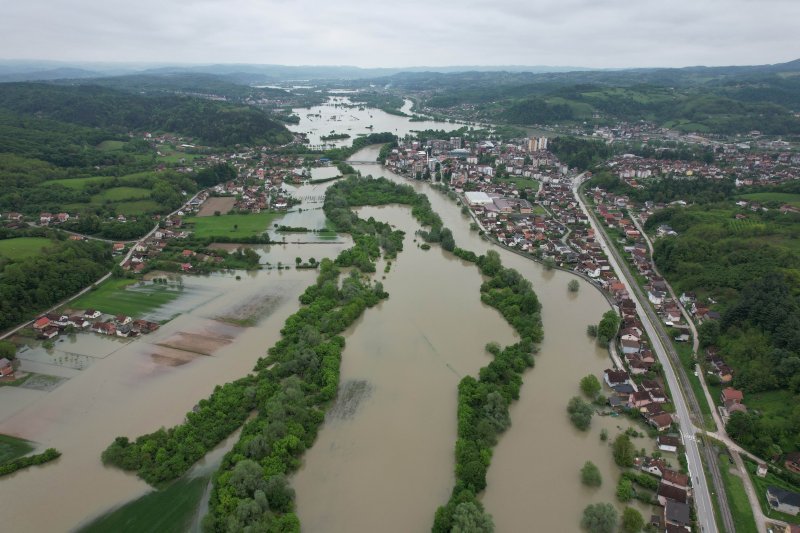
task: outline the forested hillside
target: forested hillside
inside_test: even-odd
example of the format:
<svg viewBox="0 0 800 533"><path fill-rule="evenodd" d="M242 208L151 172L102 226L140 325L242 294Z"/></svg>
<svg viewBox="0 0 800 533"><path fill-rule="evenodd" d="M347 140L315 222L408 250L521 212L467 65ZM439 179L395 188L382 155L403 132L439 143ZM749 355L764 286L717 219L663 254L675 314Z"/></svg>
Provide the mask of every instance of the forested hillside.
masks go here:
<svg viewBox="0 0 800 533"><path fill-rule="evenodd" d="M734 369L733 386L744 391L749 413L734 415L727 430L738 442L764 456L770 457L800 448L800 368L800 264L800 214L771 209L765 212L743 211L730 201L686 208L669 209L656 213L647 222L646 227L652 230L660 224L669 224L679 235L675 237L657 239L655 243L655 260L660 270L672 283L677 292L694 291L702 302L711 297L712 306L721 312L722 320L707 320L700 328L701 346L716 346L724 360Z"/></svg>
<svg viewBox="0 0 800 533"><path fill-rule="evenodd" d="M133 131L160 131L177 133L193 137L206 144L221 146L231 146L237 144L281 144L292 140L287 129L264 112L255 108L195 98L168 95L142 96L98 86L62 86L32 83L0 83L0 110L26 118L49 119L69 124L103 129L118 133Z"/></svg>

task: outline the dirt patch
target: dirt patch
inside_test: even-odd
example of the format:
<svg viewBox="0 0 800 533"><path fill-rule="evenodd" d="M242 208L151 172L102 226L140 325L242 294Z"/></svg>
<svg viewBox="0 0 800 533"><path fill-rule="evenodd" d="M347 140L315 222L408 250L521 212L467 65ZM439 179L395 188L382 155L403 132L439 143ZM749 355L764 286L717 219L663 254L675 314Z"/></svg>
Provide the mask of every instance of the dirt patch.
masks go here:
<svg viewBox="0 0 800 533"><path fill-rule="evenodd" d="M156 351L150 354L151 358L156 364L173 367L182 366L202 356L196 353L164 347L158 347Z"/></svg>
<svg viewBox="0 0 800 533"><path fill-rule="evenodd" d="M238 248L242 248L243 246L242 244L234 243L213 243L208 246L209 249L214 250L224 250L230 252L236 251Z"/></svg>
<svg viewBox="0 0 800 533"><path fill-rule="evenodd" d="M283 299L281 296L276 295L262 296L254 297L247 301L230 310L223 315L216 317L216 320L226 323L242 327L251 327L256 325L259 321L272 313L279 305Z"/></svg>
<svg viewBox="0 0 800 533"><path fill-rule="evenodd" d="M350 380L341 385L336 402L329 411L328 417L334 419L348 419L353 417L362 401L368 398L372 392L372 387L366 380Z"/></svg>
<svg viewBox="0 0 800 533"><path fill-rule="evenodd" d="M168 339L158 344L158 346L189 352L202 355L211 355L219 349L231 343L233 337L208 335L196 333L191 333L179 332Z"/></svg>
<svg viewBox="0 0 800 533"><path fill-rule="evenodd" d="M236 201L236 197L211 197L203 203L197 215L198 217L213 216L217 210L222 214L226 214L232 210Z"/></svg>

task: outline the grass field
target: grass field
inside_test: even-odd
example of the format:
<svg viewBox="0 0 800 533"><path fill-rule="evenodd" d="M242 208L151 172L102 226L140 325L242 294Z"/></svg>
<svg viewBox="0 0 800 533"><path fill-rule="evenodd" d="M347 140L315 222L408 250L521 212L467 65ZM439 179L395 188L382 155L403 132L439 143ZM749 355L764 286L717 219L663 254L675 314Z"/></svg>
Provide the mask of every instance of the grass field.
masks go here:
<svg viewBox="0 0 800 533"><path fill-rule="evenodd" d="M720 457L720 470L724 485L728 502L736 528L737 533L757 533L758 530L755 523L755 519L746 494L743 481L741 478L730 472L730 468L733 466L730 460L727 456Z"/></svg>
<svg viewBox="0 0 800 533"><path fill-rule="evenodd" d="M33 451L35 447L28 441L14 437L0 434L0 464L2 464L24 456Z"/></svg>
<svg viewBox="0 0 800 533"><path fill-rule="evenodd" d="M139 201L122 202L113 204L117 214L122 214L126 216L130 216L141 215L153 212L164 211L164 207L152 200L137 200Z"/></svg>
<svg viewBox="0 0 800 533"><path fill-rule="evenodd" d="M256 214L211 216L207 217L189 217L184 220L185 224L189 225L195 236L199 238L219 236L235 238L236 237L247 237L260 235L266 231L273 220L283 215L280 213L266 212Z"/></svg>
<svg viewBox="0 0 800 533"><path fill-rule="evenodd" d="M150 197L151 191L148 189L133 187L114 187L97 194L92 197L92 203L117 202L146 199Z"/></svg>
<svg viewBox="0 0 800 533"><path fill-rule="evenodd" d="M125 146L126 142L122 141L106 140L101 142L101 143L97 145L97 149L104 151L116 151L121 149Z"/></svg>
<svg viewBox="0 0 800 533"><path fill-rule="evenodd" d="M498 182L503 183L514 183L519 190L529 188L534 191L538 191L540 184L538 181L532 179L519 177L510 177L508 178L502 178L497 180Z"/></svg>
<svg viewBox="0 0 800 533"><path fill-rule="evenodd" d="M19 259L39 255L44 247L52 244L52 240L41 237L19 237L17 238L0 240L0 256L6 257L10 259Z"/></svg>
<svg viewBox="0 0 800 533"><path fill-rule="evenodd" d="M208 481L207 476L187 480L181 479L162 490L149 493L97 519L79 531L83 533L127 532L136 533L140 532L181 533L189 530Z"/></svg>
<svg viewBox="0 0 800 533"><path fill-rule="evenodd" d="M44 181L44 185L58 184L73 189L82 189L89 184L110 180L116 178L112 176L93 176L90 177L63 179ZM154 176L157 174L152 171L145 171L118 177L125 185L136 186L141 178Z"/></svg>
<svg viewBox="0 0 800 533"><path fill-rule="evenodd" d="M42 185L51 185L55 184L62 185L65 187L73 189L83 189L87 184L105 181L114 178L107 176L94 176L92 177L76 178L52 180L45 181Z"/></svg>
<svg viewBox="0 0 800 533"><path fill-rule="evenodd" d="M773 192L762 192L760 193L752 193L740 195L737 198L764 203L773 203L788 204L796 207L800 207L800 194Z"/></svg>
<svg viewBox="0 0 800 533"><path fill-rule="evenodd" d="M103 283L95 290L90 291L76 300L70 303L69 307L80 310L95 309L103 313L116 314L124 314L131 317L138 318L162 305L169 303L179 296L181 292L166 286L149 284L143 287L130 287L137 281L126 279L110 279Z"/></svg>

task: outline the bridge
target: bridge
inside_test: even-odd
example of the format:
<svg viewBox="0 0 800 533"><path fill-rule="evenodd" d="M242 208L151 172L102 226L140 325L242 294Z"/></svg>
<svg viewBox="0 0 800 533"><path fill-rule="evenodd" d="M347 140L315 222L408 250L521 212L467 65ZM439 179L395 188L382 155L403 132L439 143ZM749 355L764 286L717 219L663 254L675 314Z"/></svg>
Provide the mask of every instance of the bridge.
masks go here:
<svg viewBox="0 0 800 533"><path fill-rule="evenodd" d="M368 161L362 160L348 160L344 162L350 165L372 165L379 164L377 160Z"/></svg>

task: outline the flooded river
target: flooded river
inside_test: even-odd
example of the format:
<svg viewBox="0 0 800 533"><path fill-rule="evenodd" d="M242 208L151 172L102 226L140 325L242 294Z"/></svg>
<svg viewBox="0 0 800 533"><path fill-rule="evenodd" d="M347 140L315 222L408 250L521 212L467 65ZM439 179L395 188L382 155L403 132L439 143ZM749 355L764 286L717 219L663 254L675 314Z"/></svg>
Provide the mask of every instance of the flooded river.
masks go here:
<svg viewBox="0 0 800 533"><path fill-rule="evenodd" d="M358 95L352 96L331 96L325 104L308 108L296 108L291 111L301 118L299 123L286 125L291 131L306 133L311 146L318 146L324 144L332 146L348 146L352 144L352 140L358 136L373 133L390 132L401 137L411 132L432 129L450 131L460 128L463 124L427 120L411 122L408 117L390 114L378 109L357 106ZM321 137L333 133L351 135L348 139L323 141ZM404 104L403 111L410 114L411 103L408 99Z"/></svg>
<svg viewBox="0 0 800 533"><path fill-rule="evenodd" d="M304 466L292 481L297 493L298 513L306 532L377 531L429 531L436 507L446 502L453 485L457 382L466 374L474 374L490 360L482 349L488 341L513 342L515 334L496 311L481 304L479 289L481 277L475 267L435 248L425 253L411 241L418 226L404 207L364 208L360 214L389 222L407 232L405 247L384 282L391 299L367 313L350 331L343 357L340 398L347 406L332 409L314 447L305 455ZM483 503L494 518L498 531L578 531L581 512L586 505L600 501L613 502L618 470L613 464L610 447L599 439L600 429L607 429L611 438L631 424L623 419L595 416L590 432L579 432L570 424L565 409L570 397L579 394L578 381L589 372L599 376L610 364L607 353L586 336L586 326L597 322L609 306L604 297L582 279L579 293L568 293L567 283L576 277L561 271L548 271L532 261L493 246L469 230L469 221L453 201L425 184L406 180L376 166L361 167L362 172L414 185L419 192L425 192L460 246L481 253L493 248L500 252L504 265L515 268L531 281L542 303L545 338L533 369L525 374L520 400L511 407L512 426L496 446ZM598 465L605 481L600 489L587 489L580 484L579 470L587 459ZM352 156L358 160L375 159L379 148L370 147ZM650 442L636 439L638 448Z"/></svg>
<svg viewBox="0 0 800 533"><path fill-rule="evenodd" d="M488 342L512 343L517 336L496 311L480 303L478 269L436 248L424 252L414 241L415 222L406 207L361 208L361 216L387 221L406 232L405 247L382 280L391 298L365 313L347 332L339 397L299 472L292 479L300 518L306 532L429 531L436 507L446 502L453 485L453 450L456 434L456 393L459 380L490 362L483 346ZM45 357L29 362L40 372L61 376L64 380L49 392L7 387L0 389L0 431L60 449L64 456L52 464L25 470L0 481L4 530L19 532L64 531L144 493L150 488L133 475L101 466L100 453L118 435L136 436L179 423L197 401L208 396L214 386L243 376L276 340L286 317L298 308L297 297L315 277L315 271L275 270L244 273L184 278L187 293L197 299L182 314L151 335L129 343L94 338L70 347L70 352L92 357L89 365L50 368ZM618 471L612 464L610 447L599 440L600 428L608 428L611 438L629 423L619 419L596 417L588 434L572 428L564 410L570 397L579 393L578 380L589 372L598 375L610 364L607 354L586 337L586 325L598 322L608 305L602 295L582 280L579 293L568 293L566 284L575 276L559 271L546 271L538 264L493 246L469 230L469 222L456 204L424 183L412 183L417 190L425 192L460 246L482 254L490 248L499 250L504 263L530 279L542 303L545 338L534 369L526 372L520 400L511 407L512 426L496 446L483 501L500 531L577 531L581 511L589 502L613 502ZM350 242L340 236L332 243L261 247L262 262L293 264L295 259L333 257ZM587 459L598 465L605 481L600 489L586 489L579 483L579 470ZM310 201L288 224L321 228L325 219ZM374 165L358 167L365 174L384 175L398 182L408 182ZM377 146L355 153L353 160L376 159ZM310 197L325 194L319 184L302 191ZM254 317L257 327L243 328L233 325ZM383 278L384 263L380 263L376 277ZM394 130L375 123L375 131Z"/></svg>

